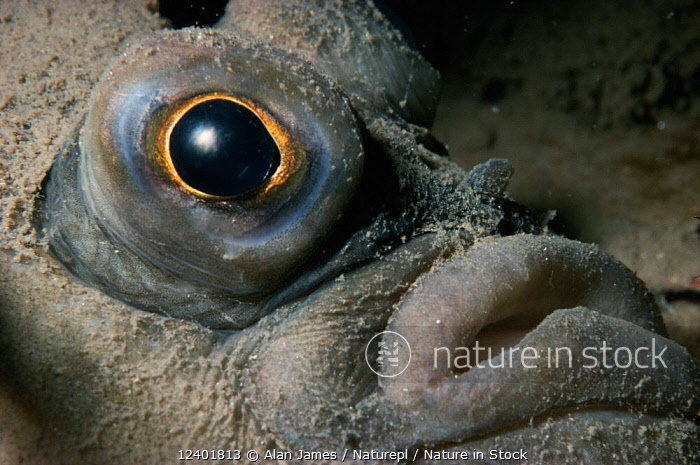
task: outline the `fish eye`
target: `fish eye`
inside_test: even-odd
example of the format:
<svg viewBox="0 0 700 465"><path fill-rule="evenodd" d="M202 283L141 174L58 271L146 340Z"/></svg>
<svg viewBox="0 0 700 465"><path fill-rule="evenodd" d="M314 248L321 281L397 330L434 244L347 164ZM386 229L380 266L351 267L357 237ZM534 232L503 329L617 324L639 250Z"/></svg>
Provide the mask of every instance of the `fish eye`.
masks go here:
<svg viewBox="0 0 700 465"><path fill-rule="evenodd" d="M221 323L211 320L218 309L255 302L289 284L315 261L334 233L356 191L364 167L364 152L358 124L346 95L302 58L228 33L211 30L162 31L125 51L106 71L93 92L83 127L55 164L47 187L47 204L54 206L44 223L52 253L77 277L137 307L190 319L214 326L245 327L261 316L254 309Z"/></svg>
<svg viewBox="0 0 700 465"><path fill-rule="evenodd" d="M271 179L279 167L281 158L280 149L273 133L281 132L268 129L263 119L268 119L268 124L275 124L267 118L262 118L249 106L230 97L214 94L193 99L176 112L173 118L165 127L164 152L173 176L193 193L200 196L226 198L242 194L260 186Z"/></svg>

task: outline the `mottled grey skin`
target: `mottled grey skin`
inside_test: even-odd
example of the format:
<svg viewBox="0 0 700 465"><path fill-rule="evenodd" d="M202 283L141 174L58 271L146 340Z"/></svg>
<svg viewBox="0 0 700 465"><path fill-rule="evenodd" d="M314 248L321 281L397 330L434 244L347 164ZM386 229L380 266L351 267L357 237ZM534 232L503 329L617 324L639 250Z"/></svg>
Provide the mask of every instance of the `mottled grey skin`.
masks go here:
<svg viewBox="0 0 700 465"><path fill-rule="evenodd" d="M594 247L548 235L545 224L535 215L509 201L504 193L511 170L507 162L495 160L466 173L438 154L427 130L435 103L436 75L371 4L361 6L348 2L299 2L265 2L261 10L233 3L218 32L166 32L132 47L125 58L169 49L168 41L256 47L224 30L266 41L274 34L273 45L303 56L315 72L326 76L346 96L356 117L366 158L363 182L349 208L367 209L358 214L348 211L310 258L281 283L271 283L272 291L245 298L202 280L183 290L188 268L166 270L146 260L124 237L111 237L91 210L85 206L79 166L90 127L70 140L53 170L39 214L51 250L73 272L92 285L143 308L199 321L215 328L241 329L221 341L200 327L187 351L177 354L178 362L206 366L204 377L194 368L189 382L213 385L227 402L212 414L220 419L196 428L202 445L222 437L216 428L231 431L231 448L280 448L313 450L430 448L527 450L535 463L637 463L644 460L692 464L700 452L697 420L700 398L700 367L681 346L665 338L659 314L644 287L629 270ZM535 370L520 364L507 368L474 368L465 372L434 369L430 357L434 346L468 346L486 328L503 337L505 347L570 347L575 351L602 343L634 350L655 343L665 346L668 369L586 369L579 357L571 368L551 369L540 360ZM395 378L378 378L364 362L364 348L373 335L388 328L404 334L414 346L414 360L406 372ZM168 326L187 327L188 323L151 317L142 330L158 342L168 340ZM148 401L130 402L128 393L112 392L109 401L148 408ZM191 304L194 288L206 307Z"/></svg>

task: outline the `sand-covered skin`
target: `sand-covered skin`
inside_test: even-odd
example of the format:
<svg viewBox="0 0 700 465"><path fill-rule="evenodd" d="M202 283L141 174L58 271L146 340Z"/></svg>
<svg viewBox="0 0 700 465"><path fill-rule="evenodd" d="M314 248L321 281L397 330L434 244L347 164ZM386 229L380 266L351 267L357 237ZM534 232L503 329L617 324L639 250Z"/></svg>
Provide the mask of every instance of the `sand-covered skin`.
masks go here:
<svg viewBox="0 0 700 465"><path fill-rule="evenodd" d="M263 436L253 423L237 422L241 406L230 379L220 378L223 355L209 352L216 346L212 333L196 325L172 321L130 309L75 281L37 245L30 221L34 198L57 153L80 121L92 85L123 43L162 25L144 1L88 2L62 0L57 2L0 1L0 224L0 463L57 464L91 463L114 464L143 462L175 463L178 449L227 447L237 438L239 447L265 446L253 441ZM534 106L532 98L507 98L496 105L475 99L467 81L449 81L436 131L449 145L452 155L468 167L494 156L512 158L516 170L510 192L520 202L542 208L558 208L571 237L597 242L632 268L656 290L693 289L693 277L700 274L700 242L696 238L700 212L700 148L698 124L692 113L679 113L670 108L658 116L663 126L592 128L590 120ZM688 340L697 345L697 305L684 303Z"/></svg>
<svg viewBox="0 0 700 465"><path fill-rule="evenodd" d="M0 114L0 188L2 195L0 221L0 251L2 271L0 275L2 401L0 413L0 463L127 463L144 456L165 464L186 441L197 447L198 422L210 424L215 415L230 416L234 410L224 389L206 400L215 404L201 405L186 383L180 387L180 399L161 396L162 389L140 388L162 383L173 386L169 372L207 371L207 365L198 366L196 353L192 362L183 367L167 341L177 341L183 351L195 346L207 348L211 335L200 327L176 324L136 312L76 282L36 246L30 220L34 198L42 180L61 147L78 124L91 89L109 61L126 40L160 27L164 23L147 8L147 2L50 2L15 2L0 3L0 32L2 36ZM149 410L120 412L120 395L149 404ZM162 422L174 401L189 406L180 421ZM139 423L142 436L150 422L156 427L132 445L134 425ZM188 442L183 431L176 435L169 426L189 423L192 436ZM113 376L112 370L121 371L129 365L134 373L129 379ZM160 339L144 328L154 324L162 330ZM216 444L226 444L231 438L221 438ZM142 365L144 379L138 375ZM76 320L87 324L74 326Z"/></svg>

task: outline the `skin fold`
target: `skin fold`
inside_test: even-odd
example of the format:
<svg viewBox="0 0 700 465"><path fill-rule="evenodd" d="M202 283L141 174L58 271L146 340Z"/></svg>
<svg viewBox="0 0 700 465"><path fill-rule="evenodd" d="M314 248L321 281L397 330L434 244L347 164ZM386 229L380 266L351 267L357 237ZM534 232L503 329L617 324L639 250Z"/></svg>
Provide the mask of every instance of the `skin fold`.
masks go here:
<svg viewBox="0 0 700 465"><path fill-rule="evenodd" d="M1 363L0 447L10 463L176 463L179 449L200 449L341 451L345 449L478 451L527 449L531 463L694 463L699 454L700 366L683 347L666 338L658 309L635 274L596 247L551 235L546 218L510 201L504 193L513 168L504 160L492 160L467 172L450 162L428 131L437 102L438 75L372 2L232 2L215 30L157 31L165 25L141 2L2 2L2 38L10 45L0 67L11 85L2 96L2 168L7 171L3 202L0 296L0 349ZM172 215L174 223L161 223L171 212L147 206L133 223L145 226L136 233L115 226L134 212L131 178L105 185L86 175L90 147L120 145L95 120L119 99L104 89L138 78L140 64L197 53L203 43L207 63L191 82L204 82L208 67L237 53L217 50L246 50L251 69L260 57L269 65L259 82L284 82L298 90L273 95L303 107L305 90L318 86L318 109L327 104L334 122L333 144L362 148L362 170L347 199L332 205L334 222L302 221L285 246L272 241L273 250L299 250L274 278L257 272L255 258L237 265L267 287L250 290L232 285L213 239L226 235L209 213L181 219L206 203L176 201L185 213ZM433 357L436 346L451 351L477 342L493 348L539 351L567 346L574 355L570 366L550 367L546 358L520 359L508 367L438 367ZM372 337L386 329L402 334L411 345L412 363L397 377L381 377L366 364L365 350ZM583 350L604 344L614 350L658 347L667 366L648 367L655 360L650 349L639 352L642 367L588 367ZM192 224L200 229L179 248L191 247L191 257L183 259L161 237L183 238ZM7 55L19 58L10 72ZM421 452L417 463L433 463ZM379 375L391 374L374 364Z"/></svg>

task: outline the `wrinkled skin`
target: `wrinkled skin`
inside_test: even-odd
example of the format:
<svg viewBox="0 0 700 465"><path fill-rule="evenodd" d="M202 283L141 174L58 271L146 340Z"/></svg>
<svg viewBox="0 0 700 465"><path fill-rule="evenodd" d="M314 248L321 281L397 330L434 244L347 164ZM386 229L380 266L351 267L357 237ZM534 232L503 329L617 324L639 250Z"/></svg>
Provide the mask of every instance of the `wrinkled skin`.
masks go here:
<svg viewBox="0 0 700 465"><path fill-rule="evenodd" d="M504 192L510 172L508 163L495 161L465 173L431 150L425 101L407 107L365 90L361 83L330 75L341 84L359 118L368 157L385 156L396 180L398 201L363 224L362 235L383 239L339 250L351 257L313 282L314 291L290 289L289 296L254 324L224 337L198 324L144 313L115 302L73 280L42 249L26 247L32 239L28 214L13 221L24 235L7 242L23 253L21 260L3 259L2 341L8 385L26 391L12 413L47 424L49 439L35 440L46 455L98 463L144 461L175 462L178 448L341 450L345 448L391 450L407 448L528 450L536 463L634 463L652 458L672 463L692 463L700 450L698 425L700 367L682 347L665 338L659 314L644 287L629 270L594 247L548 235L543 219L508 201ZM508 368L475 368L465 372L432 368L434 346L455 348L486 339L484 328L506 347L541 349L565 346L580 354L585 346L648 347L653 343L665 346L668 370L641 368L590 370L579 356L567 369L528 368L523 360ZM395 378L378 378L364 363L364 349L372 335L387 329L402 333L412 345L414 357L408 370ZM52 107L66 148L53 147L24 178L27 192L34 192L54 157L76 152L73 128L79 126L87 106ZM96 5L85 21L117 21L125 36L159 25L141 6ZM229 16L241 33L266 36L265 27L241 12ZM89 77L73 91L75 100L91 90L99 74L101 53L93 53ZM54 24L66 22L82 8L68 2L50 15ZM13 105L19 116L40 101L18 94ZM32 147L20 139L16 163L31 161ZM38 203L40 223L62 206ZM410 226L403 229L384 219L403 214ZM47 127L57 122L35 114L36 125ZM293 50L294 34L279 42ZM14 24L21 23L21 5L16 5ZM69 66L54 72L69 75L75 70ZM120 49L120 44L106 43L104 50ZM334 66L315 65L331 75ZM21 44L22 36L15 29L13 37ZM39 463L41 451L30 458Z"/></svg>

